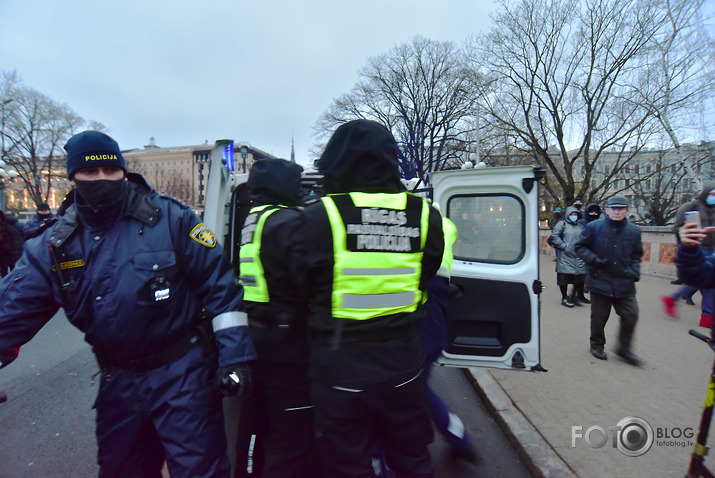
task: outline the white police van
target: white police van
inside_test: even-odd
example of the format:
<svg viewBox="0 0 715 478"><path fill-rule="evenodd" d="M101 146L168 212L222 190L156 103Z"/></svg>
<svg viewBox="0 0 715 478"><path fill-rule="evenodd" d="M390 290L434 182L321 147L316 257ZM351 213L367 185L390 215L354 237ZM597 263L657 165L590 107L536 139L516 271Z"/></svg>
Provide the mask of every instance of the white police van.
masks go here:
<svg viewBox="0 0 715 478"><path fill-rule="evenodd" d="M442 213L452 220L458 229L458 237L454 246L449 319L449 342L438 362L444 365L459 367L481 367L541 371L540 354L540 295L542 287L539 277L538 182L544 173L542 169L529 166L438 171L431 174L429 188L414 191L426 194L439 204ZM234 143L224 140L217 141L211 156L204 221L216 233L232 263L237 269L240 231L250 208L245 189L246 174L229 174ZM305 191L319 191L320 176L316 173L304 173Z"/></svg>

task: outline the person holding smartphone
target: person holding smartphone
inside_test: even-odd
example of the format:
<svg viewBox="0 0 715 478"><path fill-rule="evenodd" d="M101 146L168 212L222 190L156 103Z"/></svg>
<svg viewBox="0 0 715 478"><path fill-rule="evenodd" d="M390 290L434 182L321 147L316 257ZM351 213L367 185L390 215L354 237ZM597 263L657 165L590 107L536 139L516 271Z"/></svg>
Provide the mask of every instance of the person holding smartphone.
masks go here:
<svg viewBox="0 0 715 478"><path fill-rule="evenodd" d="M682 246L681 228L686 224L695 224L688 229L702 231L715 226L715 180L703 181L701 192L694 200L684 204L678 209L674 223L673 231L676 235L677 242ZM715 288L705 288L700 290L702 294L700 327L712 328L713 307L715 302ZM699 247L706 258L712 255L715 251L715 234L711 232L700 232L705 235L699 238ZM684 280L685 284L696 285L688 282ZM683 272L678 268L679 275ZM690 243L688 247L694 247ZM677 253L680 254L680 246Z"/></svg>

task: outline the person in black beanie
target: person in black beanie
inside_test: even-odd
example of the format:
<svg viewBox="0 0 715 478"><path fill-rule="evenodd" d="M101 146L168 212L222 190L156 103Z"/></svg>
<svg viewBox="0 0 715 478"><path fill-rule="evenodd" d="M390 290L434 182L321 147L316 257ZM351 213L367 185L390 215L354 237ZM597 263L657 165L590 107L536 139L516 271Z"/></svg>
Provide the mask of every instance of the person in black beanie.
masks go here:
<svg viewBox="0 0 715 478"><path fill-rule="evenodd" d="M57 222L26 243L25 251L12 272L0 284L0 368L16 359L20 348L63 307L70 322L83 332L94 353L102 375L95 407L99 477L160 476L165 461L171 476L213 477L230 475L230 463L227 456L221 394L246 394L252 382L250 363L256 358L242 304L243 289L234 281L233 270L212 233L189 208L168 197L158 195L140 176L128 172L117 142L102 132L88 130L71 137L66 144L68 177L75 189L66 196Z"/></svg>

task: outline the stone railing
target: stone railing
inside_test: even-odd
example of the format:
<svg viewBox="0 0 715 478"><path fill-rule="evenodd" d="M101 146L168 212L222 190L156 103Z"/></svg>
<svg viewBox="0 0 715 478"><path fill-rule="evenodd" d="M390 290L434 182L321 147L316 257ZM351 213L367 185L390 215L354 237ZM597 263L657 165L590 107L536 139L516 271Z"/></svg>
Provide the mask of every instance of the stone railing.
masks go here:
<svg viewBox="0 0 715 478"><path fill-rule="evenodd" d="M671 226L641 226L642 236L643 254L641 266L641 273L648 275L669 278L675 278L677 275L674 260L676 249L675 235L673 234ZM541 254L554 256L554 249L548 245L546 241L551 233L549 227L540 227L540 250Z"/></svg>

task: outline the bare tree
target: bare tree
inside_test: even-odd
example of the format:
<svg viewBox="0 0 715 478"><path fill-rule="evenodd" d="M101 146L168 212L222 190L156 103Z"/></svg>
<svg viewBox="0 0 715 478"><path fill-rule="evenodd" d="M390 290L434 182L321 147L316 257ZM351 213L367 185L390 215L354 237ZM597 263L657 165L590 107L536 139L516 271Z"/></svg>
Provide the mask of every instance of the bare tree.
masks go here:
<svg viewBox="0 0 715 478"><path fill-rule="evenodd" d="M189 179L184 177L183 175L175 171L171 171L168 176L165 183L162 181L163 186L160 191L163 194L171 196L185 203L189 202L191 198L191 188Z"/></svg>
<svg viewBox="0 0 715 478"><path fill-rule="evenodd" d="M658 31L650 40L641 70L642 74L636 91L641 94L638 101L645 105L663 128L678 154L681 165L692 180L700 181L682 150L681 135L689 136L687 130L698 124L698 117L702 118L707 104L712 104L712 98L715 91L715 43L709 30L705 27L702 15L704 0L653 0L662 13L654 19L659 27Z"/></svg>
<svg viewBox="0 0 715 478"><path fill-rule="evenodd" d="M672 222L679 207L683 204L693 199L700 191L700 183L682 165L683 159L692 167L692 171L696 174L702 170L708 168L712 153L712 148L709 144L705 143L700 146L685 146L677 150L673 149L663 149L653 152L644 153L647 159L641 166L642 170L629 174L624 175L622 180L626 183L627 188L633 195L634 201L645 208L644 212L639 210L638 214L645 224L660 226L666 225Z"/></svg>
<svg viewBox="0 0 715 478"><path fill-rule="evenodd" d="M649 111L634 99L632 78L637 72L637 60L657 28L654 8L637 0L498 0L501 7L493 17L494 23L489 33L472 38L468 49L474 68L490 80L481 86L484 102L485 120L517 138L516 147L550 170L544 187L558 202L568 205L576 195L591 200L600 200L608 189L608 179L594 187L591 181L594 169L602 153L615 148L624 152L611 171L611 177L617 175L644 145L651 131Z"/></svg>
<svg viewBox="0 0 715 478"><path fill-rule="evenodd" d="M63 146L69 137L78 132L87 123L66 105L58 103L45 95L29 87L24 86L17 78L15 72L10 73L4 72L0 100L3 105L3 126L2 130L5 161L18 172L29 194L37 205L48 198L53 182L59 177L64 177L63 165L60 158L64 157ZM92 122L91 126L95 129L105 129L100 123Z"/></svg>
<svg viewBox="0 0 715 478"><path fill-rule="evenodd" d="M425 178L428 172L448 168L467 160L472 140L469 134L475 127L476 98L474 72L466 67L463 54L453 43L430 40L417 36L409 43L397 46L385 54L368 59L367 65L360 72L361 79L351 92L338 98L316 123L314 130L319 141L324 139L340 124L353 119L373 119L386 125L395 135L402 157L401 165L404 176Z"/></svg>

